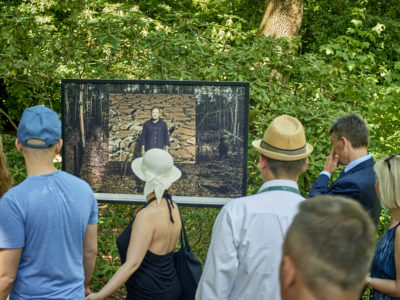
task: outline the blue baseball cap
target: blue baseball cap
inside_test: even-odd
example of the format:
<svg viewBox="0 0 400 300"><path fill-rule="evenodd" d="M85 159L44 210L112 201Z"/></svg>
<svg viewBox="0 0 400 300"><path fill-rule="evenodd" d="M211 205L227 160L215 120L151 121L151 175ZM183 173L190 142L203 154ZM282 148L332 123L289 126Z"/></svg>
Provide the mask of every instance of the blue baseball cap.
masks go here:
<svg viewBox="0 0 400 300"><path fill-rule="evenodd" d="M17 133L17 137L20 143L26 147L35 148L39 149L48 148L56 144L61 137L61 123L58 114L52 110L42 105L38 105L26 109L23 113L18 127ZM36 139L41 140L45 143L42 145L37 145L29 144L28 141L30 139Z"/></svg>

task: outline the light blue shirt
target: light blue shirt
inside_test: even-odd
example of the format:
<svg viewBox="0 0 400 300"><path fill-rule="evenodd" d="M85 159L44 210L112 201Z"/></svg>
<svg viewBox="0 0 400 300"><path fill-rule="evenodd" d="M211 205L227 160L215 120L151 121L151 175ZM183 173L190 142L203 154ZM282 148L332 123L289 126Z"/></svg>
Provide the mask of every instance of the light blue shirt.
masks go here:
<svg viewBox="0 0 400 300"><path fill-rule="evenodd" d="M364 156L351 162L344 168L344 172L346 173L356 166L369 159L373 157L369 154L368 154ZM322 174L327 175L330 179L331 175L330 173L326 171L323 171L319 174L322 175Z"/></svg>
<svg viewBox="0 0 400 300"><path fill-rule="evenodd" d="M83 300L85 298L83 256L83 243L87 225L97 223L97 203L91 188L86 182L63 171L39 176L30 176L21 183L7 192L0 200L0 248L22 248L22 252L17 275L10 293L10 300L43 299Z"/></svg>

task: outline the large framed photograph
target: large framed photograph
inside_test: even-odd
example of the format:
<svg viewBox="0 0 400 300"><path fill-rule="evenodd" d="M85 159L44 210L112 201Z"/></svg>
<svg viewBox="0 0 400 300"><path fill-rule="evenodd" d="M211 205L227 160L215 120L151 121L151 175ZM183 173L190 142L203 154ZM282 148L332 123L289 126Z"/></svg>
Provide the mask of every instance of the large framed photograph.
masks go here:
<svg viewBox="0 0 400 300"><path fill-rule="evenodd" d="M222 205L230 199L246 195L246 186L249 83L245 82L160 81L62 79L62 90L63 160L62 169L87 181L95 192L98 200L104 202L129 202L136 203L144 201L143 190L144 184L132 173L131 164L134 159L143 155L148 149L159 148L167 150L173 157L176 165L182 172L182 177L172 185L169 191L177 202L189 205L210 206Z"/></svg>

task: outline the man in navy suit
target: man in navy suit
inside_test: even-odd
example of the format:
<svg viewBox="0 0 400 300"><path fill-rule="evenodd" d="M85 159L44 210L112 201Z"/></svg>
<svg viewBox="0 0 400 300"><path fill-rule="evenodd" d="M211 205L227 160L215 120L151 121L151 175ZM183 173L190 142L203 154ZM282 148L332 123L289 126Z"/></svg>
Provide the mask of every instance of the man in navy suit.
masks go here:
<svg viewBox="0 0 400 300"><path fill-rule="evenodd" d="M376 177L373 169L374 163L372 156L368 153L367 148L369 140L369 134L367 126L362 117L357 114L351 114L340 117L330 129L331 140L333 145L332 150L326 160L325 166L313 186L309 194L309 198L321 194L325 194L338 195L353 199L359 202L364 207L378 225L381 209L380 204L375 189L375 185ZM336 181L335 181L328 187L330 177L339 164L345 165L345 167Z"/></svg>

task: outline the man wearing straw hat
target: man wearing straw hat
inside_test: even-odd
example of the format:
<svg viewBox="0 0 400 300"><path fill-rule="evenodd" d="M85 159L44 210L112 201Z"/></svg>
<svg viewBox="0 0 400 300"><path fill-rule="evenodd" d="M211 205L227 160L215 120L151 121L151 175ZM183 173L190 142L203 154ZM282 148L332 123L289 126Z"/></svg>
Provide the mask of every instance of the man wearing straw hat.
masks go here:
<svg viewBox="0 0 400 300"><path fill-rule="evenodd" d="M262 140L255 140L252 144L259 153L259 166L262 178L264 182L257 194L233 200L224 206L217 217L213 228L212 237L203 272L196 294L196 299L263 299L280 300L279 281L279 263L281 259L281 249L285 233L298 209L298 204L305 199L300 194L297 183L298 175L306 170L309 156L314 148L306 142L303 126L297 119L287 115L283 115L274 119L266 131Z"/></svg>

